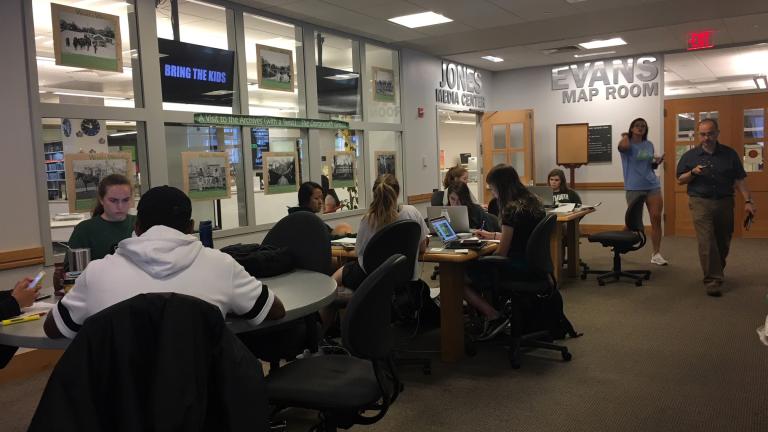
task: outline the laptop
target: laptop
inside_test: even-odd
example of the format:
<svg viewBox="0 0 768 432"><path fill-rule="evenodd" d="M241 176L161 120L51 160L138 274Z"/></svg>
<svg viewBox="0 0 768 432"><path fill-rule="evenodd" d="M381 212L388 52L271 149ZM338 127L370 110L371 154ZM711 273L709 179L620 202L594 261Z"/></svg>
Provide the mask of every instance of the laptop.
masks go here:
<svg viewBox="0 0 768 432"><path fill-rule="evenodd" d="M555 208L559 206L553 202L553 192L551 187L547 186L528 186L527 189L533 194L539 197L543 204L545 208Z"/></svg>
<svg viewBox="0 0 768 432"><path fill-rule="evenodd" d="M442 210L446 209L448 213L448 217L450 220L450 224L454 231L460 233L470 233L470 228L469 223L468 210L466 206L429 206L427 209L427 219L431 220L442 216ZM435 234L434 230L430 225L430 233Z"/></svg>
<svg viewBox="0 0 768 432"><path fill-rule="evenodd" d="M442 242L445 249L480 249L485 246L485 242L475 239L469 239L461 240L452 227L446 218L441 216L430 220L430 224Z"/></svg>

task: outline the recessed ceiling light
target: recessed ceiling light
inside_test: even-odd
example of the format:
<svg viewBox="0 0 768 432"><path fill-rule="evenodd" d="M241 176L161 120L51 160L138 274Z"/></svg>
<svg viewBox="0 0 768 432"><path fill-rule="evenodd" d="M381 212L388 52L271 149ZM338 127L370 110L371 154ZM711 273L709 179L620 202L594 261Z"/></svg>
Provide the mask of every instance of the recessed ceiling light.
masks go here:
<svg viewBox="0 0 768 432"><path fill-rule="evenodd" d="M480 58L496 63L505 61L504 60L503 58L487 55L489 56L483 56Z"/></svg>
<svg viewBox="0 0 768 432"><path fill-rule="evenodd" d="M614 54L617 52L615 51L604 51L602 52L598 52L582 54L573 54L574 58L581 58L594 56L605 55Z"/></svg>
<svg viewBox="0 0 768 432"><path fill-rule="evenodd" d="M404 26L410 28L416 28L450 22L454 21L453 20L440 14L431 11L427 12L395 17L387 20Z"/></svg>
<svg viewBox="0 0 768 432"><path fill-rule="evenodd" d="M768 89L768 77L767 79L765 75L758 75L753 78L753 80L755 84L758 89L764 90Z"/></svg>
<svg viewBox="0 0 768 432"><path fill-rule="evenodd" d="M589 42L581 43L577 44L585 49L593 49L610 47L615 46L626 45L627 43L622 38L618 37L605 40L594 40Z"/></svg>

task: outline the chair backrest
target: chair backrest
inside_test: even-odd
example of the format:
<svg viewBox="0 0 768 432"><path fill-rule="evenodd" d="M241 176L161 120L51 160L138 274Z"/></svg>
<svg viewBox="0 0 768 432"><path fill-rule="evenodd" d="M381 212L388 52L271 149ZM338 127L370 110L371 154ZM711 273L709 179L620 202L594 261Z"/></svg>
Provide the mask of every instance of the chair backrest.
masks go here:
<svg viewBox="0 0 768 432"><path fill-rule="evenodd" d="M549 274L553 272L554 268L551 257L550 242L551 244L551 235L557 223L557 216L554 214L546 214L544 218L535 226L528 239L526 246L526 264L529 272L535 274Z"/></svg>
<svg viewBox="0 0 768 432"><path fill-rule="evenodd" d="M625 225L629 230L637 232L644 232L643 219L643 205L645 202L645 196L638 196L629 204L625 216Z"/></svg>
<svg viewBox="0 0 768 432"><path fill-rule="evenodd" d="M363 261L366 273L370 274L378 268L382 263L395 254L400 254L404 255L412 270L418 257L419 245L423 239L420 224L412 220L396 221L384 227L374 234L369 241L365 249L363 257Z"/></svg>
<svg viewBox="0 0 768 432"><path fill-rule="evenodd" d="M288 248L291 252L295 267L331 275L332 269L331 240L326 224L315 214L303 211L289 214L276 223L263 239L262 244Z"/></svg>
<svg viewBox="0 0 768 432"><path fill-rule="evenodd" d="M362 358L374 360L383 360L388 357L393 347L393 339L391 327L391 300L395 287L404 284L410 277L413 268L408 266L407 258L399 253L391 256L366 278L355 292L346 308L346 312L341 324L342 342L352 355Z"/></svg>
<svg viewBox="0 0 768 432"><path fill-rule="evenodd" d="M430 205L433 206L440 206L444 205L444 191L437 190L433 192L433 193L430 200Z"/></svg>

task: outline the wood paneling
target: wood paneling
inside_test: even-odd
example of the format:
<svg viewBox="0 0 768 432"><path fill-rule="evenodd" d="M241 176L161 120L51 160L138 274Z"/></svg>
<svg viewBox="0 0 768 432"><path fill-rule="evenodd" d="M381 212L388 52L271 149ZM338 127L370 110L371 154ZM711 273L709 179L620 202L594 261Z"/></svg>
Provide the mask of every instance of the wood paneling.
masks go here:
<svg viewBox="0 0 768 432"><path fill-rule="evenodd" d="M44 263L44 251L42 247L5 251L0 251L0 270L5 270L9 269L25 267Z"/></svg>
<svg viewBox="0 0 768 432"><path fill-rule="evenodd" d="M585 190L624 190L624 182L595 182L583 183L577 182L571 186L574 190L580 191Z"/></svg>
<svg viewBox="0 0 768 432"><path fill-rule="evenodd" d="M420 194L416 195L408 196L407 201L407 203L411 205L416 204L428 202L430 202L432 197L433 193L427 193L423 194Z"/></svg>

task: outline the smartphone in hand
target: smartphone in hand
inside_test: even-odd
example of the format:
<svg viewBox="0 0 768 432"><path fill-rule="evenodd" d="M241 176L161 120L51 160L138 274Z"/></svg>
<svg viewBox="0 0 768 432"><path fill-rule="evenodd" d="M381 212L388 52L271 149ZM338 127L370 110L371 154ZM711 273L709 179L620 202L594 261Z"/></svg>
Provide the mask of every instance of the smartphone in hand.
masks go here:
<svg viewBox="0 0 768 432"><path fill-rule="evenodd" d="M45 276L45 272L44 271L40 271L27 286L27 289L34 289L41 281L44 277Z"/></svg>
<svg viewBox="0 0 768 432"><path fill-rule="evenodd" d="M743 225L745 230L748 231L749 231L750 228L753 220L753 214L751 213L749 213L746 217Z"/></svg>

